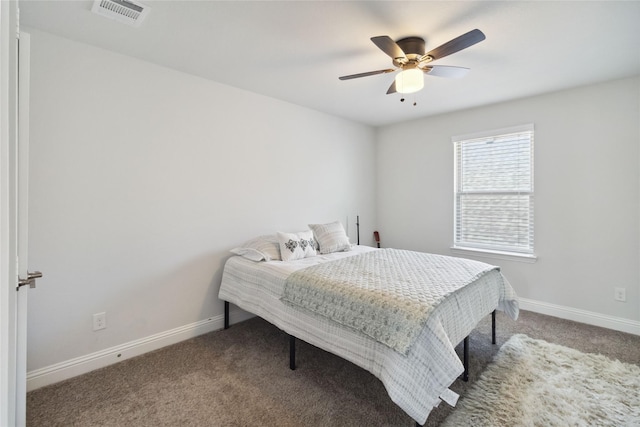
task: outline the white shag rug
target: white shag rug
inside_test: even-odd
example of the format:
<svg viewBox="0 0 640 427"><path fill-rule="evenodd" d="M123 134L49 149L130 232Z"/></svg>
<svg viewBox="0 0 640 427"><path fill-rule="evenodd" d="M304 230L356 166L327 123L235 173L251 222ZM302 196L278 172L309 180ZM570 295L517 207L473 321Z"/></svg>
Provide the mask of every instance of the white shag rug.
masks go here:
<svg viewBox="0 0 640 427"><path fill-rule="evenodd" d="M492 362L466 395L461 398L455 409L442 425L446 427L475 426L510 426L608 426L623 427L640 426L640 367L610 359L601 355L583 353L573 349L520 335L513 335L502 347Z"/></svg>

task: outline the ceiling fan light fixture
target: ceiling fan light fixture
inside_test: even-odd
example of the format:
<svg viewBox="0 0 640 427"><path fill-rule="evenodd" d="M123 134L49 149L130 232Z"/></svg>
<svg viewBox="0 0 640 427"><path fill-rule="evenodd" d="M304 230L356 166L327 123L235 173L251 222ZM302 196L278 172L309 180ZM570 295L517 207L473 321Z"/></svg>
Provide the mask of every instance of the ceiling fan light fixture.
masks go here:
<svg viewBox="0 0 640 427"><path fill-rule="evenodd" d="M399 93L412 93L416 92L420 90L424 87L424 75L423 71L418 68L411 68L403 71L396 75L395 80L396 91Z"/></svg>

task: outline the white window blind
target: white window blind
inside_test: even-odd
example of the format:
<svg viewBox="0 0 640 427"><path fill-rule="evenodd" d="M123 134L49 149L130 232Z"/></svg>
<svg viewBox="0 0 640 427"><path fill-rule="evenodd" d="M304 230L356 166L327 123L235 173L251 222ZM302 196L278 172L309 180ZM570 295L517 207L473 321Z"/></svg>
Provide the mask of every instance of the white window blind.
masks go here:
<svg viewBox="0 0 640 427"><path fill-rule="evenodd" d="M533 255L533 215L534 207L533 152L534 133L532 124L524 126L468 136L454 137L455 155L455 190L454 247L503 252L524 255Z"/></svg>

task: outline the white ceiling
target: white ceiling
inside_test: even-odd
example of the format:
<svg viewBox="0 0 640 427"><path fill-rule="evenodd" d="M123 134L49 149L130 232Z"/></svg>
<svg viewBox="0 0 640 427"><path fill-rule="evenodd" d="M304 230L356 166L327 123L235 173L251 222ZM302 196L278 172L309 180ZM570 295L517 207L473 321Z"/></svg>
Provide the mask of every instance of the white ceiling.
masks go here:
<svg viewBox="0 0 640 427"><path fill-rule="evenodd" d="M640 1L541 1L527 2L505 1L242 1L141 1L152 9L139 29L91 13L92 1L42 1L20 0L20 24L138 58L215 81L370 125L376 126L598 82L640 74ZM338 76L393 67L391 60L369 40L371 36L387 35L395 40L408 36L425 37L427 51L476 27L486 34L485 41L433 63L468 67L472 70L463 80L426 76L424 89L401 103L399 94L385 95L395 73L339 82Z"/></svg>

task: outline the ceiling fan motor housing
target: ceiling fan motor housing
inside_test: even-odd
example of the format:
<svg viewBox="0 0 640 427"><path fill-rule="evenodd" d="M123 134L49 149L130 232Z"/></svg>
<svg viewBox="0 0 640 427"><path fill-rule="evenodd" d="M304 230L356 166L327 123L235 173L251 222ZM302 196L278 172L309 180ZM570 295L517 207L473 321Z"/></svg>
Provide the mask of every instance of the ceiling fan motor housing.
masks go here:
<svg viewBox="0 0 640 427"><path fill-rule="evenodd" d="M395 42L402 50L405 54L407 59L411 61L415 61L424 55L425 51L425 42L423 38L417 37L406 37ZM398 67L401 67L406 64L406 60L403 58L393 58L393 64Z"/></svg>

